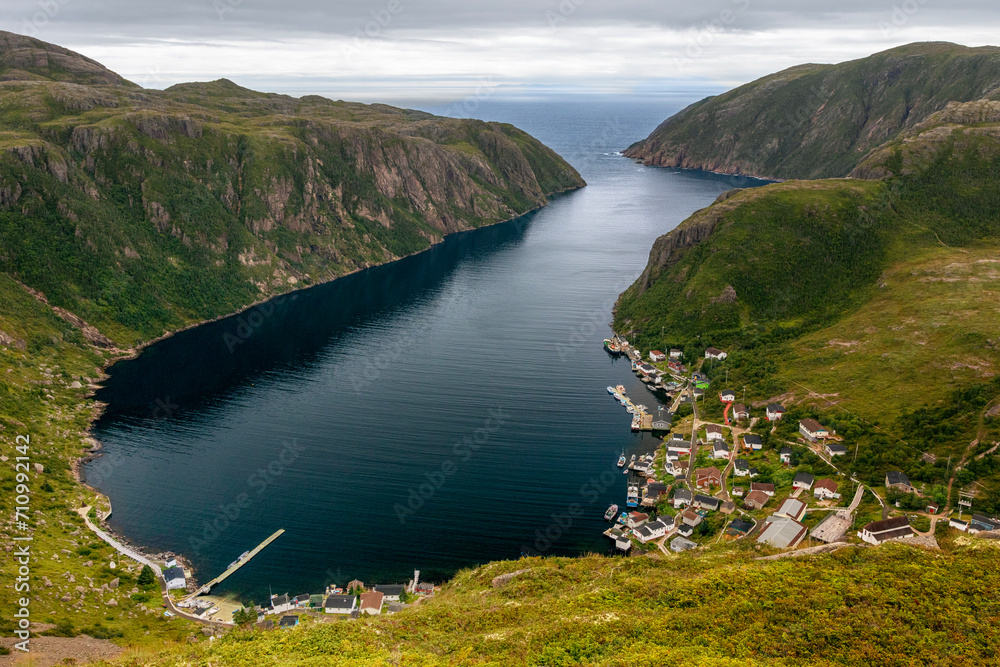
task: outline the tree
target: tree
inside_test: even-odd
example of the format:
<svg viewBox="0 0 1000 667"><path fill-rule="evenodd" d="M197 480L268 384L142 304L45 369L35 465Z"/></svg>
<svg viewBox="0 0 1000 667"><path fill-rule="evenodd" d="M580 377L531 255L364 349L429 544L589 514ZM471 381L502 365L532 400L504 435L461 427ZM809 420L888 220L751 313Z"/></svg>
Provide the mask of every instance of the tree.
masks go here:
<svg viewBox="0 0 1000 667"><path fill-rule="evenodd" d="M155 585L156 580L155 575L151 567L147 565L144 565L137 580L138 586L145 589L148 589Z"/></svg>
<svg viewBox="0 0 1000 667"><path fill-rule="evenodd" d="M254 609L247 607L243 607L243 608L236 610L233 615L233 620L236 625L242 627L252 624L257 620L257 614Z"/></svg>

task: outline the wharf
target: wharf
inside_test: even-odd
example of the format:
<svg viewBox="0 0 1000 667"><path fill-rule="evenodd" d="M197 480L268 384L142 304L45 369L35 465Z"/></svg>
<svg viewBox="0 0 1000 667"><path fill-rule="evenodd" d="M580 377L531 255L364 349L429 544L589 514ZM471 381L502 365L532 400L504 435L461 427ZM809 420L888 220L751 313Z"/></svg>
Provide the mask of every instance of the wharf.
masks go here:
<svg viewBox="0 0 1000 667"><path fill-rule="evenodd" d="M186 597L186 600L209 592L211 588L230 576L286 531L283 529L279 529L247 554L247 556L234 563L224 572L204 585L196 592Z"/></svg>

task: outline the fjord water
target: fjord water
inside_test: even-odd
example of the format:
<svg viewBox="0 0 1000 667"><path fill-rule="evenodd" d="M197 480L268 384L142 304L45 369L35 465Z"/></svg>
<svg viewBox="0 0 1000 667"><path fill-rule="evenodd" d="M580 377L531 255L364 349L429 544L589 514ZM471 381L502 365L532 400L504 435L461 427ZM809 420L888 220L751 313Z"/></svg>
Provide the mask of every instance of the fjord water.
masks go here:
<svg viewBox="0 0 1000 667"><path fill-rule="evenodd" d="M147 348L138 358L114 365L98 398L109 405L95 432L105 454L84 469L88 481L109 495L113 505L110 526L135 543L185 554L205 582L280 527L288 531L216 590L264 600L267 591L301 593L357 578L367 582L404 582L419 568L423 580L442 580L461 567L530 553L567 554L607 551L602 513L612 502L625 506L625 478L615 466L619 454L651 451L653 438L629 432L630 416L606 393L606 386L623 382L637 401L655 409L658 400L602 347L615 297L642 272L652 241L728 189L759 184L748 179L643 167L613 153L645 135L673 109L661 103L630 104L480 103L471 115L514 123L557 150L578 168L590 186L554 198L549 207L517 220L455 236L425 253L277 299L238 316L190 329Z"/></svg>

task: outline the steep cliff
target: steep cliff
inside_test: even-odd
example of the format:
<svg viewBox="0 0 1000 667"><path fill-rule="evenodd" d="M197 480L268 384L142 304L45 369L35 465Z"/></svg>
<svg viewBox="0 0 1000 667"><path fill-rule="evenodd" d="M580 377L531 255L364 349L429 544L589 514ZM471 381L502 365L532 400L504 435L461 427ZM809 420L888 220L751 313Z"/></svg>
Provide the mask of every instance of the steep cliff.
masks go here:
<svg viewBox="0 0 1000 667"><path fill-rule="evenodd" d="M318 282L419 251L455 232L509 219L546 204L546 195L585 185L579 175L555 153L510 124L440 118L417 111L333 101L317 96L298 98L252 91L225 80L177 85L163 91L141 89L81 55L37 41L0 32L0 61L6 65L0 85L0 269L45 294L52 304L75 313L117 341L131 343L193 320L217 316L298 285Z"/></svg>
<svg viewBox="0 0 1000 667"><path fill-rule="evenodd" d="M964 102L1000 96L1000 49L993 47L969 48L947 43L918 43L892 49L863 59L832 65L806 64L773 74L718 96L702 100L665 121L648 138L629 147L624 154L652 165L701 169L779 179L840 177L849 174L866 154L955 101Z"/></svg>

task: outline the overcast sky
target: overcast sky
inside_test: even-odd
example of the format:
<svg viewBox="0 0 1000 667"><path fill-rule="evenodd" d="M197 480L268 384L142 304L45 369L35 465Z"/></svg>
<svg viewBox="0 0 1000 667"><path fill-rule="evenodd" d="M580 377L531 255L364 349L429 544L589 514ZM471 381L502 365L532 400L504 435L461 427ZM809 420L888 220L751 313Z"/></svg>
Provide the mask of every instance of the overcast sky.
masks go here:
<svg viewBox="0 0 1000 667"><path fill-rule="evenodd" d="M951 41L974 46L1000 42L1000 9L994 0L737 0L394 0L5 0L0 5L0 23L4 29L30 35L80 51L139 84L161 88L179 82L227 77L249 87L295 94L316 93L357 100L458 99L485 89L526 94L554 91L651 94L727 88L802 62L840 62L913 41Z"/></svg>

